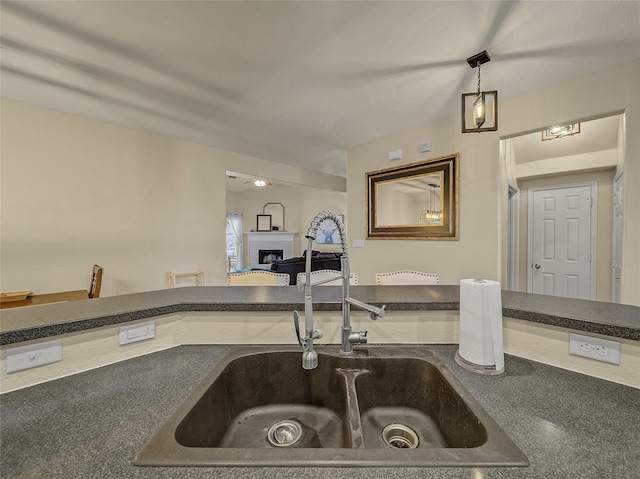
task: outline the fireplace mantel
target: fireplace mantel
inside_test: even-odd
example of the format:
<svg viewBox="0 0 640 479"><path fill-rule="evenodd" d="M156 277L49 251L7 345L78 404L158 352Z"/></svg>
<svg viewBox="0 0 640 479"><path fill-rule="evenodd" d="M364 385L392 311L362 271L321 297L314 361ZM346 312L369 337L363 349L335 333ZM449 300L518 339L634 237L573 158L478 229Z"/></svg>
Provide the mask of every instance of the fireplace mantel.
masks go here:
<svg viewBox="0 0 640 479"><path fill-rule="evenodd" d="M283 259L289 258L293 256L293 246L294 238L297 233L293 232L269 231L271 232L249 232L245 233L249 242L249 268L270 268L270 264L259 263L259 250L282 250L283 254Z"/></svg>
<svg viewBox="0 0 640 479"><path fill-rule="evenodd" d="M276 241L292 241L297 233L295 232L269 231L265 231L261 232L247 232L245 233L249 239L249 241L271 241L277 238Z"/></svg>

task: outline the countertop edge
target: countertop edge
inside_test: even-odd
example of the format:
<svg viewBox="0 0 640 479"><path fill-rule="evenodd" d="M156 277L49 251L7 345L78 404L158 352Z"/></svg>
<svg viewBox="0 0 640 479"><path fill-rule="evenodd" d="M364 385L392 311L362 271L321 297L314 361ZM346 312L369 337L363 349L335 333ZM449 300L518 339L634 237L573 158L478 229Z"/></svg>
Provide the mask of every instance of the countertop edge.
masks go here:
<svg viewBox="0 0 640 479"><path fill-rule="evenodd" d="M273 287L193 287L158 291L59 304L32 306L2 311L2 316L9 316L9 326L3 323L0 340L2 346L170 314L190 312L250 312L255 311L278 312L304 308L304 303L286 287L278 288L277 300L264 301L266 291L271 292ZM640 319L640 307L552 297L502 291L503 316L511 318L625 339L640 341L640 324L634 325L633 317ZM359 286L359 298L379 306L386 304L387 311L457 311L459 307L459 290L457 286L388 287L380 286ZM323 288L314 304L315 311L339 311L341 307L339 288ZM24 321L25 327L15 327ZM236 298L242 291L242 300ZM558 312L551 312L554 307Z"/></svg>

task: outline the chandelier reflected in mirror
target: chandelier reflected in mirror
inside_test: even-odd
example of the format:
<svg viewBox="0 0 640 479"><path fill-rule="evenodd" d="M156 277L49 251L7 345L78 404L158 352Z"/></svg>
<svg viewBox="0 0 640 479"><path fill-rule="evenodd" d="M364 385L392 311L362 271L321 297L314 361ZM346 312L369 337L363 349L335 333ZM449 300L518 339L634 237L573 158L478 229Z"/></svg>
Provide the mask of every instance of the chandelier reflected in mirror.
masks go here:
<svg viewBox="0 0 640 479"><path fill-rule="evenodd" d="M429 202L428 209L422 210L419 219L421 224L428 225L441 225L443 222L443 217L440 204L439 206L437 189L439 185L433 183L429 183Z"/></svg>

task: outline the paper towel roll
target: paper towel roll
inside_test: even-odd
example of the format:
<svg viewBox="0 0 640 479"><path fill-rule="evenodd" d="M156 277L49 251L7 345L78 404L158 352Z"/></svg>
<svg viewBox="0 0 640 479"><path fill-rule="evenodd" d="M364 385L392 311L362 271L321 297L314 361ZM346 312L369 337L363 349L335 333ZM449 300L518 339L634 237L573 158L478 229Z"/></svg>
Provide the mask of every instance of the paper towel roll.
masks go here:
<svg viewBox="0 0 640 479"><path fill-rule="evenodd" d="M500 282L485 280L463 279L460 283L460 299L459 350L455 357L463 359L457 363L477 372L487 374L500 374L504 369L503 330L502 319L501 291Z"/></svg>

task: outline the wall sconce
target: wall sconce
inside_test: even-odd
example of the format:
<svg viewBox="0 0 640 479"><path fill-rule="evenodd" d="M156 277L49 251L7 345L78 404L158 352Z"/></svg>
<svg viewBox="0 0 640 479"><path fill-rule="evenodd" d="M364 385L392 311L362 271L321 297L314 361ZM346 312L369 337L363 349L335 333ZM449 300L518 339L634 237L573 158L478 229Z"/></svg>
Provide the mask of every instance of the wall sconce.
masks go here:
<svg viewBox="0 0 640 479"><path fill-rule="evenodd" d="M481 91L481 65L491 60L486 50L467 59L467 61L471 68L478 68L478 74L477 92L473 93L466 93L462 94L462 133L490 131L496 131L498 127L497 105L498 101L496 90L492 91Z"/></svg>

